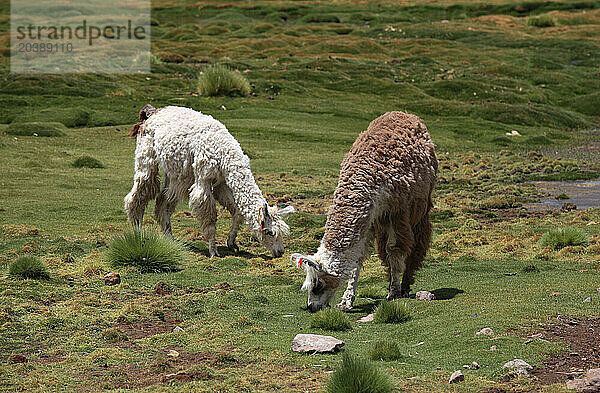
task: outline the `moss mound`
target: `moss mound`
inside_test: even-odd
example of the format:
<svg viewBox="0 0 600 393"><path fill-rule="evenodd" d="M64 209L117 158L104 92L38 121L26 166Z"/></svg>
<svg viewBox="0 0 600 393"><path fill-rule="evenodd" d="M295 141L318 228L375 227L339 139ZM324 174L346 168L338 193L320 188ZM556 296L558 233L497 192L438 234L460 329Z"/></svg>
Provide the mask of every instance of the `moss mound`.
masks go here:
<svg viewBox="0 0 600 393"><path fill-rule="evenodd" d="M25 123L11 123L6 130L7 135L24 136L56 137L65 136L66 127L62 123L54 122L29 122Z"/></svg>

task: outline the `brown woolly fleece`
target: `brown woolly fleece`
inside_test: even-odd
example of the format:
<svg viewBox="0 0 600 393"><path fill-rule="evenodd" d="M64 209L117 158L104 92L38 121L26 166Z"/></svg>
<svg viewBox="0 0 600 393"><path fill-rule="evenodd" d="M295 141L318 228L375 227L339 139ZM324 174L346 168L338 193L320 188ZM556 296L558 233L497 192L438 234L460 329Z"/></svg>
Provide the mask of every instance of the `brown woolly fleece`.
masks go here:
<svg viewBox="0 0 600 393"><path fill-rule="evenodd" d="M338 185L335 191L333 203L329 210L324 237L324 246L330 251L341 253L353 247L366 236L374 235L377 242L377 251L384 265L388 266L387 255L391 250L397 251L407 257L406 262L409 283L415 271L419 268L429 246L431 231L429 213L432 206L432 193L435 183L438 164L433 143L422 119L415 115L395 111L386 113L371 122L367 129L359 135L352 147L343 160Z"/></svg>

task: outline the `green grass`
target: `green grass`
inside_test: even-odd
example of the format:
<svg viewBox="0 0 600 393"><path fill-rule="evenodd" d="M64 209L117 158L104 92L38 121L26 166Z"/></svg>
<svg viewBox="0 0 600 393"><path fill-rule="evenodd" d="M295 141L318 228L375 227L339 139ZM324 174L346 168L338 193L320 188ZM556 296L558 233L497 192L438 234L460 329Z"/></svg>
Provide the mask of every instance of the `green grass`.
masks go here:
<svg viewBox="0 0 600 393"><path fill-rule="evenodd" d="M395 361L403 359L404 357L399 346L395 341L388 340L382 341L384 340L374 342L368 351L368 359L375 361L379 360L386 361Z"/></svg>
<svg viewBox="0 0 600 393"><path fill-rule="evenodd" d="M50 122L46 123L42 122L25 122L21 123L12 123L6 128L6 132L8 135L19 136L29 136L52 137L59 137L65 135L65 127L62 123L54 122Z"/></svg>
<svg viewBox="0 0 600 393"><path fill-rule="evenodd" d="M106 261L114 268L122 268L130 266L139 269L141 273L173 271L179 270L188 257L187 252L182 244L163 235L152 231L135 229L115 238L111 241L105 256Z"/></svg>
<svg viewBox="0 0 600 393"><path fill-rule="evenodd" d="M104 165L97 159L93 157L89 156L80 156L82 157L78 157L73 163L72 166L78 168L84 168L82 167L91 168L104 168Z"/></svg>
<svg viewBox="0 0 600 393"><path fill-rule="evenodd" d="M568 246L586 246L589 242L589 237L585 231L576 227L565 227L561 228L552 229L544 234L544 235L540 240L540 244L544 247L550 247L556 250L558 250Z"/></svg>
<svg viewBox="0 0 600 393"><path fill-rule="evenodd" d="M250 84L245 77L240 74L233 71L226 66L216 65L204 69L198 77L198 91L201 95L210 97L215 96L246 96L250 94L251 90Z"/></svg>
<svg viewBox="0 0 600 393"><path fill-rule="evenodd" d="M48 269L44 263L37 257L31 256L22 256L12 262L9 266L8 274L12 276L24 279L48 279L50 276Z"/></svg>
<svg viewBox="0 0 600 393"><path fill-rule="evenodd" d="M393 386L388 375L381 371L372 364L358 357L344 354L340 365L334 372L328 381L326 389L328 393L387 393L392 392Z"/></svg>
<svg viewBox="0 0 600 393"><path fill-rule="evenodd" d="M400 299L396 299L398 300L385 301L380 304L375 311L374 316L374 321L378 323L402 323L408 321L411 317L409 309L406 302Z"/></svg>
<svg viewBox="0 0 600 393"><path fill-rule="evenodd" d="M350 330L352 327L347 315L341 310L336 308L327 308L317 312L312 318L310 323L310 327L313 328L320 329L328 331L343 331Z"/></svg>

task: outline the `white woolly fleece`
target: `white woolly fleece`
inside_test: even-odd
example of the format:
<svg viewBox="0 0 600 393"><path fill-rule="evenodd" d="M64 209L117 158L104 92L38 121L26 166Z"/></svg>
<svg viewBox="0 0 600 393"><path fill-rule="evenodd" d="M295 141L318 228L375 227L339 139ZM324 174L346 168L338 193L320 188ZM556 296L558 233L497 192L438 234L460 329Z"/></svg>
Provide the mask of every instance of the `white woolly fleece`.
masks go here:
<svg viewBox="0 0 600 393"><path fill-rule="evenodd" d="M162 170L170 177L170 189L181 196L191 190L195 178L206 179L208 183L213 179L223 180L232 191L235 202L248 225L255 231L259 231L262 218L260 213L266 202L252 175L249 158L244 154L241 147L223 124L212 117L189 108L169 106L159 110L144 122L142 133L138 134L138 145L151 145Z"/></svg>

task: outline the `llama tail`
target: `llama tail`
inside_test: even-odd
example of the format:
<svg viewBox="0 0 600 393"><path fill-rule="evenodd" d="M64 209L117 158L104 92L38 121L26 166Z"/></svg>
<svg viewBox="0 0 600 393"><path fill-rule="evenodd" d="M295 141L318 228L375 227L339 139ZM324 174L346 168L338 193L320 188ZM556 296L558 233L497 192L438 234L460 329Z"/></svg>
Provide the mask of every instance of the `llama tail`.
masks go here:
<svg viewBox="0 0 600 393"><path fill-rule="evenodd" d="M143 135L143 131L141 127L146 119L147 120L152 114L154 114L158 109L149 104L147 104L140 110L139 115L139 120L141 121L134 125L129 134L130 137L135 137L139 134Z"/></svg>

